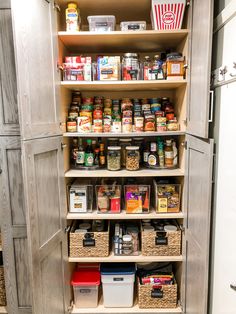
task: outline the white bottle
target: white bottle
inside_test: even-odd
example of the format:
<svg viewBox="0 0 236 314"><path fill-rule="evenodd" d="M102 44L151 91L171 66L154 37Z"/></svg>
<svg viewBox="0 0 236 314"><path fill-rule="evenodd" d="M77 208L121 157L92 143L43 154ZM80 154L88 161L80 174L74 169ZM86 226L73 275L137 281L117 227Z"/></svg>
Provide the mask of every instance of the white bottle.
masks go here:
<svg viewBox="0 0 236 314"><path fill-rule="evenodd" d="M174 159L173 161L173 165L175 168L178 164L178 151L176 146L176 142L174 140L172 144L173 150Z"/></svg>

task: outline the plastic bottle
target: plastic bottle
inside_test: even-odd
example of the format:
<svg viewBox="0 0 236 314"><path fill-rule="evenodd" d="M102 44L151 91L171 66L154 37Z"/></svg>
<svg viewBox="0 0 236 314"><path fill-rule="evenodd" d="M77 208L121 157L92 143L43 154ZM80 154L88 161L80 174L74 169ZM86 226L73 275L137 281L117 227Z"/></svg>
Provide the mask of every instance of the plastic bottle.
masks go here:
<svg viewBox="0 0 236 314"><path fill-rule="evenodd" d="M168 169L169 168L173 167L174 161L174 153L172 145L172 141L170 140L166 140L165 149L165 165Z"/></svg>
<svg viewBox="0 0 236 314"><path fill-rule="evenodd" d="M82 138L80 138L79 141L78 151L77 156L76 163L79 165L84 165L85 159L85 153L82 141Z"/></svg>
<svg viewBox="0 0 236 314"><path fill-rule="evenodd" d="M80 30L81 20L80 16L80 12L78 8L76 3L68 3L68 7L67 7L65 12L66 18L66 31L78 31Z"/></svg>
<svg viewBox="0 0 236 314"><path fill-rule="evenodd" d="M158 150L159 164L161 168L162 166L162 169L165 165L164 150L164 145L163 141L159 140L158 141Z"/></svg>
<svg viewBox="0 0 236 314"><path fill-rule="evenodd" d="M73 138L72 144L71 155L71 163L74 165L76 165L76 162L78 154L78 142L77 138Z"/></svg>
<svg viewBox="0 0 236 314"><path fill-rule="evenodd" d="M172 144L173 150L173 156L174 154L173 158L174 156L173 165L175 167L177 167L178 163L178 150L176 146L176 142L174 140Z"/></svg>

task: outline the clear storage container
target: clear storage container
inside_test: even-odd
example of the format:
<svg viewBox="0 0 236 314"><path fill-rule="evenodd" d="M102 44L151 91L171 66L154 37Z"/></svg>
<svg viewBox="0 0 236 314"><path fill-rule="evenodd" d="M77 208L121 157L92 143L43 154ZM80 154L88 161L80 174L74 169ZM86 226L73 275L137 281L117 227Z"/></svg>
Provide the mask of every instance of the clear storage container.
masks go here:
<svg viewBox="0 0 236 314"><path fill-rule="evenodd" d="M97 208L98 212L101 213L120 213L121 207L121 186L119 185L107 185L103 184L105 185L97 185L96 188Z"/></svg>
<svg viewBox="0 0 236 314"><path fill-rule="evenodd" d="M121 169L121 147L119 146L108 146L107 159L107 169L112 171L116 171Z"/></svg>
<svg viewBox="0 0 236 314"><path fill-rule="evenodd" d="M74 296L74 303L76 308L93 308L97 307L98 303L98 293L100 282L100 273L96 269L88 268L83 268L85 269L77 270L74 272L72 277L71 284L73 286Z"/></svg>
<svg viewBox="0 0 236 314"><path fill-rule="evenodd" d="M82 183L80 183L76 180L69 188L69 211L72 213L83 213L92 212L93 208L93 186L90 181L85 181Z"/></svg>
<svg viewBox="0 0 236 314"><path fill-rule="evenodd" d="M146 21L124 21L120 23L121 32L122 31L141 31L146 30Z"/></svg>
<svg viewBox="0 0 236 314"><path fill-rule="evenodd" d="M125 205L126 213L132 214L141 213L147 213L149 212L150 204L150 186L148 185L126 185L124 187L125 201Z"/></svg>
<svg viewBox="0 0 236 314"><path fill-rule="evenodd" d="M139 164L140 158L139 147L137 146L127 146L126 149L126 169L131 171L135 171L139 169Z"/></svg>
<svg viewBox="0 0 236 314"><path fill-rule="evenodd" d="M179 212L180 210L181 198L181 184L158 184L154 179L155 204L156 212L160 213L165 212L163 213L170 212Z"/></svg>
<svg viewBox="0 0 236 314"><path fill-rule="evenodd" d="M111 15L96 15L94 16L89 16L87 17L89 24L89 31L98 32L103 32L114 31L116 22L115 16Z"/></svg>
<svg viewBox="0 0 236 314"><path fill-rule="evenodd" d="M132 263L105 263L101 265L101 276L103 291L104 303L104 307L115 307L119 308L124 307L132 307L133 305L134 292L135 270L135 265Z"/></svg>

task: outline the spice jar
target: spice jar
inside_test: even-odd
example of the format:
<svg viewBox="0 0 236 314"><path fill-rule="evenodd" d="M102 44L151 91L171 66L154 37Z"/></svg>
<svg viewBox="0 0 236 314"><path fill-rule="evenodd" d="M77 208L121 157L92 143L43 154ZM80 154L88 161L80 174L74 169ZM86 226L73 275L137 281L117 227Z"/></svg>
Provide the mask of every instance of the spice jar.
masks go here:
<svg viewBox="0 0 236 314"><path fill-rule="evenodd" d="M72 117L68 117L67 120L67 132L72 132L70 133L74 132L77 132L77 124L76 119L75 119Z"/></svg>
<svg viewBox="0 0 236 314"><path fill-rule="evenodd" d="M140 78L140 69L138 55L137 53L127 53L123 56L122 63L122 79L125 80L139 80Z"/></svg>
<svg viewBox="0 0 236 314"><path fill-rule="evenodd" d="M129 146L131 147L126 147L126 169L129 170L134 171L139 169L139 164L140 158L139 147L137 146Z"/></svg>
<svg viewBox="0 0 236 314"><path fill-rule="evenodd" d="M110 146L108 147L107 158L107 169L112 171L116 171L121 169L121 147L119 146Z"/></svg>
<svg viewBox="0 0 236 314"><path fill-rule="evenodd" d="M125 168L126 162L126 148L127 146L131 146L132 139L128 139L130 138L126 139L120 139L121 153L121 166L124 166Z"/></svg>

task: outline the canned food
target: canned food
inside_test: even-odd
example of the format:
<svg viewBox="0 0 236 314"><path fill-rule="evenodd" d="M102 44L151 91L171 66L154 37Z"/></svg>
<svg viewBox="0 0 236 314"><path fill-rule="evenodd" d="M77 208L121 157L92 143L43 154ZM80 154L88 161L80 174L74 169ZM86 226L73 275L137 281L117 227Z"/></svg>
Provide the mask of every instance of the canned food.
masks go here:
<svg viewBox="0 0 236 314"><path fill-rule="evenodd" d="M143 132L144 130L144 117L140 116L141 117L134 117L134 131L137 132Z"/></svg>
<svg viewBox="0 0 236 314"><path fill-rule="evenodd" d="M132 119L133 121L132 117L125 117L123 118L122 119L122 130L125 134L126 133L132 132Z"/></svg>

